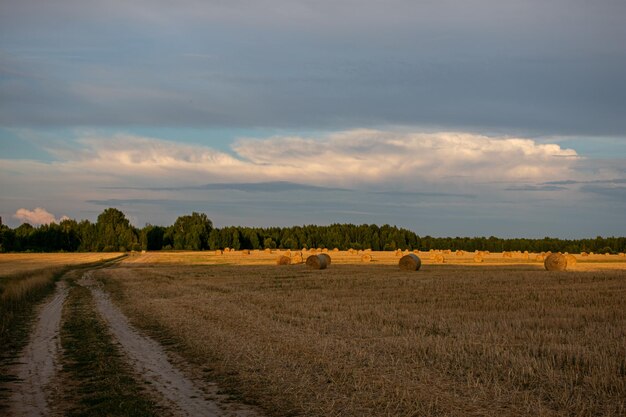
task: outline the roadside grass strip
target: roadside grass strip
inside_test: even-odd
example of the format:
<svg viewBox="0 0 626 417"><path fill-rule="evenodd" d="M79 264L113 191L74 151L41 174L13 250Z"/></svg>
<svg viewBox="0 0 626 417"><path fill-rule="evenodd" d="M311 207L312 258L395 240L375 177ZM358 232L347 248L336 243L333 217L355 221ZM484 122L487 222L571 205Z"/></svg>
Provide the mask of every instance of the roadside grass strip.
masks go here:
<svg viewBox="0 0 626 417"><path fill-rule="evenodd" d="M118 347L113 341L105 323L96 312L93 298L89 290L80 286L72 285L63 314L64 322L61 332L61 340L65 355L62 374L63 379L71 381L64 389L65 400L70 406L65 415L74 416L162 416L168 413L152 400L140 381L130 371Z"/></svg>

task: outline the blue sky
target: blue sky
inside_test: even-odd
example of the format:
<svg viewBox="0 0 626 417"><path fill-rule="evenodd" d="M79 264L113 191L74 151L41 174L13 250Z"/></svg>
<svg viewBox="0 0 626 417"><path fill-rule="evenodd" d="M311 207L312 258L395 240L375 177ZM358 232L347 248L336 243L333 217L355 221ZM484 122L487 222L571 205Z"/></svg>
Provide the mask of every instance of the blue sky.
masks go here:
<svg viewBox="0 0 626 417"><path fill-rule="evenodd" d="M626 235L626 47L626 3L620 0L428 1L302 1L135 1L39 1L0 2L0 215L9 226L57 220L64 216L94 219L106 206L120 207L138 227L146 223L167 224L191 210L206 212L217 225L283 225L338 222L396 224L426 235L579 236ZM274 186L201 188L205 184L267 183L287 182L305 185L299 188Z"/></svg>

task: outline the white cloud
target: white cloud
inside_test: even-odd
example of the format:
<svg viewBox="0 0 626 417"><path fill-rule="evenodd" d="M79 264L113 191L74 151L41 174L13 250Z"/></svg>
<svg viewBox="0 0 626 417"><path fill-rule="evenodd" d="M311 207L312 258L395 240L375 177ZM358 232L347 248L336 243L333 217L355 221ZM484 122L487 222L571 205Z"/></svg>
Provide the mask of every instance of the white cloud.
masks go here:
<svg viewBox="0 0 626 417"><path fill-rule="evenodd" d="M352 130L334 134L318 139L307 139L296 137L282 137L260 140L242 140L234 148L240 156L258 165L267 166L270 171L314 179L372 183L400 180L411 180L433 183L451 182L520 181L536 181L541 179L567 176L573 161L580 159L574 150L564 149L555 144L539 144L529 139L497 138L465 133L402 133L373 130Z"/></svg>
<svg viewBox="0 0 626 417"><path fill-rule="evenodd" d="M542 144L530 139L491 137L467 133L418 133L357 129L312 138L282 136L260 139L240 139L233 146L233 155L207 147L128 135L117 135L110 137L89 136L79 139L77 148L50 149L61 161L47 165L49 169L68 175L79 175L93 179L100 175L110 183L116 180L189 184L217 181L254 181L285 180L312 184L353 186L404 182L410 189L412 184L459 184L495 182L517 183L536 182L575 178L574 164L581 159L574 150L561 148L558 144ZM38 171L46 171L46 165L38 164Z"/></svg>
<svg viewBox="0 0 626 417"><path fill-rule="evenodd" d="M40 207L38 207L33 210L29 210L25 208L21 208L17 210L13 217L19 220L23 223L28 223L34 225L39 225L52 223L56 223L57 221L54 215L50 213L45 209ZM62 220L68 217L64 216L60 219Z"/></svg>

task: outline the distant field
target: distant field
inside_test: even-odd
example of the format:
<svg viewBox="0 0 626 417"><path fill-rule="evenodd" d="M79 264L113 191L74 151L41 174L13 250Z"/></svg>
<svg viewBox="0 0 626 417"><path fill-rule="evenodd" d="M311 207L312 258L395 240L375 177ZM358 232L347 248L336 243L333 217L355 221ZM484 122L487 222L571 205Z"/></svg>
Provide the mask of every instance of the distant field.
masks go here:
<svg viewBox="0 0 626 417"><path fill-rule="evenodd" d="M274 265L280 255L287 253L287 250L273 250L270 254L260 249L250 251L234 251L218 254L214 251L190 252L183 251L136 253L123 260L124 264L162 264L209 265ZM539 254L533 253L527 254L511 252L511 257L504 257L502 253L483 253L483 262L477 264L474 260L475 252L466 252L459 254L452 252L448 254L442 251L416 252L424 265L433 265L437 263L432 258L437 254L443 254L445 264L460 265L476 267L489 266L524 265L533 266L543 270L543 262L536 259ZM396 252L386 251L367 252L361 251L350 253L346 251L335 252L331 251L326 252L331 256L333 264L371 265L397 265L400 257ZM586 256L576 255L577 263L573 270L618 269L626 269L626 257L617 255L601 255L597 254ZM362 254L370 254L372 259L369 263L365 263L361 260ZM314 252L304 252L292 250L291 253L301 252L304 259L312 253L321 253L320 251ZM406 251L401 254L410 253Z"/></svg>
<svg viewBox="0 0 626 417"><path fill-rule="evenodd" d="M0 277L30 272L46 268L60 267L68 265L72 265L96 262L117 257L122 253L16 253L14 254L0 254Z"/></svg>
<svg viewBox="0 0 626 417"><path fill-rule="evenodd" d="M574 271L547 272L533 254L504 257L500 254L486 254L483 263L473 263L473 253L445 255L446 264L433 264L428 253L419 254L424 264L419 272L400 272L396 253L372 253L373 262L361 263L361 254L332 253L332 265L325 271L309 271L304 265L276 266L277 253L164 252L131 256L117 267L96 272L135 323L151 333L224 385L230 392L261 405L270 415L345 416L408 416L413 415L506 416L529 415L554 416L587 415L622 416L626 414L626 261L617 255L578 256Z"/></svg>

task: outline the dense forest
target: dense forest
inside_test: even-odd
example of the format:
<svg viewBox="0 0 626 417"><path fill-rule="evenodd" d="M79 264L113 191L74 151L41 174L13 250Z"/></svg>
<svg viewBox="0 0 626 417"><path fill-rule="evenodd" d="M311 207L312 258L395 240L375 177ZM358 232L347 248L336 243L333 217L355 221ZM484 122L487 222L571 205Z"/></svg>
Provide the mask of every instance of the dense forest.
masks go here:
<svg viewBox="0 0 626 417"><path fill-rule="evenodd" d="M626 237L599 237L587 239L566 240L553 238L533 239L520 238L508 239L493 237L443 237L419 236L415 232L389 225L378 226L374 225L333 224L328 226L306 225L302 226L259 228L235 226L215 228L206 214L195 213L178 217L174 224L168 227L148 225L140 229L133 226L122 212L114 208L108 208L99 215L95 223L85 220L79 221L68 219L60 222L34 227L25 223L14 229L0 223L0 252L73 252L163 250L199 250L231 248L236 249L252 249L275 248L294 249L309 248L370 249L374 250L417 249L422 250L439 249L464 250L468 251L485 250L494 252L518 250L533 252L549 251L617 253L626 251Z"/></svg>

